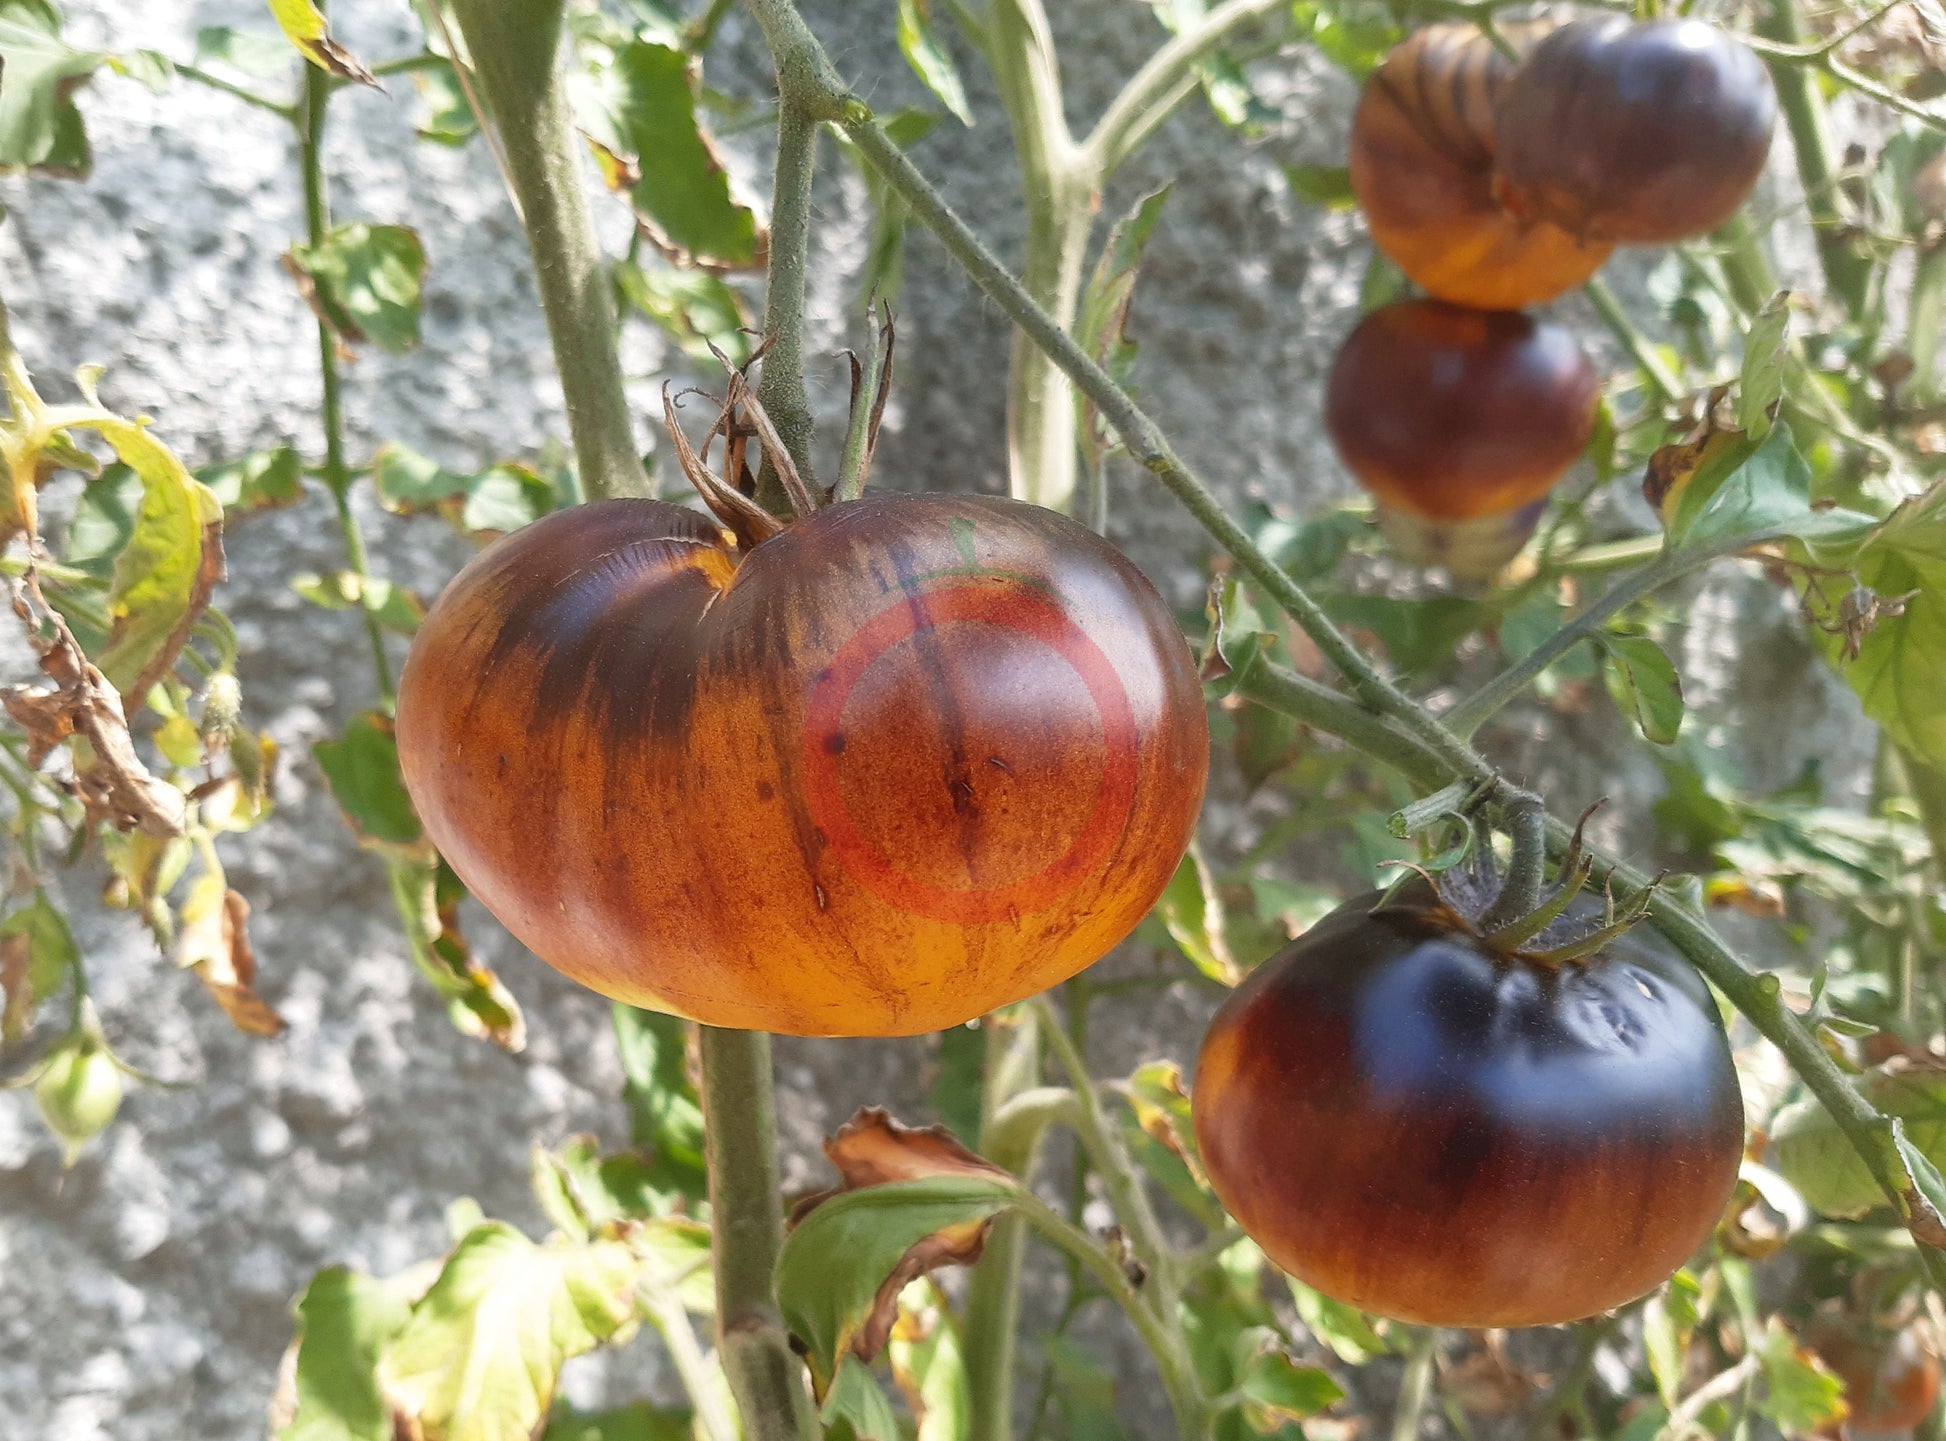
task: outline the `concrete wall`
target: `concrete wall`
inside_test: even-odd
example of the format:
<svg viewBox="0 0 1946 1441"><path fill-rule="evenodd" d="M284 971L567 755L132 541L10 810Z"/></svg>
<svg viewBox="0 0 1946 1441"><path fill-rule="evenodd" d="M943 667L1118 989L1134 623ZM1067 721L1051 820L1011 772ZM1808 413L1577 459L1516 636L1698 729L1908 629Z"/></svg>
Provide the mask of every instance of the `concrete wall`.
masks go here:
<svg viewBox="0 0 1946 1441"><path fill-rule="evenodd" d="M275 1042L242 1038L125 916L94 904L99 875L85 867L64 880L109 1032L125 1056L185 1089L136 1089L114 1127L67 1172L22 1092L0 1097L0 1432L37 1441L237 1441L260 1434L295 1294L318 1266L341 1261L383 1272L442 1249L444 1206L462 1194L538 1233L542 1222L527 1192L525 1148L583 1130L623 1137L607 1006L523 954L476 911L472 934L526 1007L531 1045L517 1058L456 1036L405 958L377 864L354 847L307 752L373 699L364 636L348 615L307 608L287 578L342 563L329 506L320 495L236 528L221 603L240 627L247 712L285 747L274 820L226 848L234 883L251 899L265 991L292 1024ZM281 122L186 82L164 98L104 73L82 98L98 158L90 181L1 180L0 273L21 346L50 391L81 361L105 362L109 403L145 413L196 464L286 440L317 454L315 331L275 258L303 224L298 172ZM1226 493L1301 509L1348 489L1317 422L1321 379L1350 318L1367 253L1358 221L1294 200L1278 162L1331 163L1342 153L1351 86L1301 54L1265 68L1285 119L1247 148L1192 102L1119 177L1104 207L1111 216L1158 182L1177 182L1142 281L1136 312L1144 402ZM524 244L482 146L455 152L415 141L410 85L396 80L391 97L352 91L336 102L327 163L339 213L417 226L430 256L422 350L398 359L368 349L347 372L353 455L395 438L460 469L531 452L565 430ZM886 487L1001 489L1006 325L925 236L913 236L901 313L900 383L877 473ZM1863 744L1854 706L1821 678L1809 685L1787 598L1732 577L1704 592L1679 657L1704 721L1762 730L1757 780L1788 775L1805 753L1855 781ZM818 1136L867 1101L919 1118L932 1042L781 1044L781 1106L794 1184L816 1173ZM1638 820L1607 835L1642 847L1655 769L1602 705L1565 722L1518 714L1492 736L1497 752L1571 806L1607 792ZM842 344L868 218L862 184L827 147L817 210L809 346L828 446L842 435ZM967 55L978 128L942 123L917 154L980 231L1013 256L1022 232L1012 154L992 87ZM1054 9L1076 125L1086 125L1162 35L1133 0L1061 0ZM74 0L68 29L80 41L189 56L200 25L264 26L254 0ZM891 0L817 0L805 9L865 98L884 109L927 100L893 47ZM1201 536L1161 493L1121 475L1110 529L1176 602L1193 604L1203 584ZM1111 1071L1140 1055L1190 1056L1213 997L1186 988L1100 1007L1098 1063ZM361 504L383 573L431 593L467 550L435 522L402 523ZM569 1391L590 1404L663 1384L653 1350L639 1343L616 1359L575 1363ZM367 60L406 52L414 40L405 5L344 0L338 33ZM769 77L754 25L732 16L709 77L717 87L762 96ZM1277 810L1217 775L1210 813L1219 852L1245 843ZM627 354L644 443L668 354L640 329ZM1125 1339L1118 1343L1131 1415L1162 1413L1151 1374ZM738 177L768 193L760 130L734 146ZM617 203L596 201L605 240L619 247L628 225ZM1613 360L1578 303L1559 307ZM1638 298L1641 263L1618 272Z"/></svg>

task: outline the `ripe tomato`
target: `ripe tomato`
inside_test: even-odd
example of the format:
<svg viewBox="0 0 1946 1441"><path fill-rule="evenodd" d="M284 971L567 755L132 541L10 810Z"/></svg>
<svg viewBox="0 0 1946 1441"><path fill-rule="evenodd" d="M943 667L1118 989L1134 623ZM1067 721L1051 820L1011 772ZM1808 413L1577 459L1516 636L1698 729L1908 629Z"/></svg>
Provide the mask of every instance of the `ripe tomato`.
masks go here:
<svg viewBox="0 0 1946 1441"><path fill-rule="evenodd" d="M1396 48L1366 83L1353 119L1349 153L1350 181L1376 246L1418 284L1439 299L1490 310L1513 309L1551 299L1588 279L1613 249L1608 243L1585 242L1552 224L1513 216L1493 197L1495 105L1515 66L1473 25L1441 24L1421 29Z"/></svg>
<svg viewBox="0 0 1946 1441"><path fill-rule="evenodd" d="M1208 730L1193 658L1163 602L1130 562L1084 527L1049 511L997 498L881 495L824 509L742 553L702 514L651 501L612 501L554 513L486 550L454 579L421 627L401 683L397 733L405 778L431 837L476 895L540 957L600 993L722 1026L816 1035L906 1035L952 1026L1059 982L1097 959L1136 925L1171 877L1192 833L1206 777Z"/></svg>
<svg viewBox="0 0 1946 1441"><path fill-rule="evenodd" d="M1462 1327L1508 1327L1562 1323L1622 1304L1656 1286L1706 1240L1735 1187L1743 1136L1740 1093L1728 1045L1707 987L1678 955L1644 931L1632 931L1585 960L1548 964L1496 954L1471 935L1423 881L1413 880L1382 910L1378 892L1349 901L1254 972L1217 1014L1202 1046L1193 1091L1194 1124L1208 1175L1224 1205L1278 1266L1333 1298L1405 1322ZM1600 910L1585 896L1569 914Z"/></svg>
<svg viewBox="0 0 1946 1441"><path fill-rule="evenodd" d="M1776 99L1767 68L1748 47L1714 26L1690 19L1638 23L1624 16L1607 16L1569 23L1542 40L1507 85L1498 110L1498 196L1511 211L1526 218L1549 220L1575 235L1598 242L1660 243L1705 233L1724 223L1746 199L1765 165L1775 121Z"/></svg>
<svg viewBox="0 0 1946 1441"><path fill-rule="evenodd" d="M1928 1339L1915 1326L1890 1334L1835 1316L1820 1316L1804 1333L1807 1344L1843 1382L1848 1414L1842 1427L1829 1433L1835 1435L1910 1431L1931 1415L1941 1392L1941 1364Z"/></svg>
<svg viewBox="0 0 1946 1441"><path fill-rule="evenodd" d="M1594 428L1600 381L1574 338L1564 327L1512 312L1477 311L1433 300L1397 301L1366 316L1341 346L1327 387L1326 428L1347 468L1376 497L1393 549L1416 564L1445 564L1461 575L1489 575L1525 543L1548 493L1585 450Z"/></svg>

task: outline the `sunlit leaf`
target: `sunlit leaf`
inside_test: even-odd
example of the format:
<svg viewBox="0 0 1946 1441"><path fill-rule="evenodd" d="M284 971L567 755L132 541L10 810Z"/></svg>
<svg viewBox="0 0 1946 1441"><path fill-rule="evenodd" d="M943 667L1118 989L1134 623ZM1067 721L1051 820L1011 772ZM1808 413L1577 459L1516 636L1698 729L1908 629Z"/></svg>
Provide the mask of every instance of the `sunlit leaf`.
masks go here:
<svg viewBox="0 0 1946 1441"><path fill-rule="evenodd" d="M1772 1419L1787 1437L1810 1436L1844 1417L1847 1409L1843 1397L1843 1384L1822 1362L1798 1344L1778 1318L1773 1315L1756 1349L1766 1383L1755 1403L1758 1410Z"/></svg>
<svg viewBox="0 0 1946 1441"><path fill-rule="evenodd" d="M1181 951L1206 977L1232 987L1242 979L1242 972L1230 952L1225 928L1224 907L1213 876L1197 845L1193 842L1156 906L1156 912Z"/></svg>
<svg viewBox="0 0 1946 1441"><path fill-rule="evenodd" d="M889 1352L894 1378L916 1422L916 1441L968 1441L972 1433L972 1406L958 1325L930 1281L910 1285L900 1298L900 1315L893 1332Z"/></svg>
<svg viewBox="0 0 1946 1441"><path fill-rule="evenodd" d="M43 890L36 889L29 902L0 920L0 987L5 990L4 1016L0 1020L0 1041L11 1042L23 1035L38 1004L64 985L81 958L63 912L52 904Z"/></svg>
<svg viewBox="0 0 1946 1441"><path fill-rule="evenodd" d="M1939 769L1946 769L1946 484L1902 505L1862 543L1850 561L1859 584L1883 599L1893 599L1898 613L1882 613L1856 637L1856 658L1843 659L1848 640L1842 625L1832 620L1817 636L1818 643L1862 701L1867 715L1883 727L1901 748Z"/></svg>
<svg viewBox="0 0 1946 1441"><path fill-rule="evenodd" d="M1772 1165L1797 1189L1812 1208L1828 1216L1856 1218L1888 1202L1851 1143L1815 1099L1808 1096L1785 1108L1772 1124L1770 1135ZM1900 1119L1908 1142L1936 1165L1946 1158L1946 1072L1873 1070L1858 1079L1857 1085L1864 1098L1881 1112Z"/></svg>
<svg viewBox="0 0 1946 1441"><path fill-rule="evenodd" d="M1665 651L1648 636L1604 632L1598 637L1606 660L1604 671L1611 696L1647 740L1660 745L1671 745L1677 738L1685 711L1679 674Z"/></svg>
<svg viewBox="0 0 1946 1441"><path fill-rule="evenodd" d="M931 0L898 0L897 32L900 49L912 69L949 111L966 126L974 123L963 86L951 55L933 23Z"/></svg>
<svg viewBox="0 0 1946 1441"><path fill-rule="evenodd" d="M378 81L364 65L331 37L325 16L311 0L267 0L270 12L289 41L309 63L332 75L366 85L378 87Z"/></svg>
<svg viewBox="0 0 1946 1441"><path fill-rule="evenodd" d="M273 449L254 453L233 460L199 468L195 477L210 489L227 512L249 512L285 507L303 498L302 458L290 446L280 446Z"/></svg>
<svg viewBox="0 0 1946 1441"><path fill-rule="evenodd" d="M625 1080L623 1097L630 1111L632 1141L653 1153L652 1180L659 1190L700 1203L707 1195L703 1119L697 1092L687 1064L686 1045L690 1023L664 1013L642 1010L617 1002L612 1010L617 1049Z"/></svg>
<svg viewBox="0 0 1946 1441"><path fill-rule="evenodd" d="M413 79L424 106L424 113L416 128L420 138L442 145L463 146L478 132L477 119L451 62L442 58L439 62L414 71Z"/></svg>
<svg viewBox="0 0 1946 1441"><path fill-rule="evenodd" d="M285 262L314 311L350 346L369 340L389 352L405 352L418 344L420 336L420 305L426 258L419 236L410 227L352 222L332 227L317 244L297 243L287 253Z"/></svg>
<svg viewBox="0 0 1946 1441"><path fill-rule="evenodd" d="M277 1441L394 1441L393 1412L381 1394L375 1373L380 1350L404 1329L420 1282L411 1275L379 1281L339 1265L318 1272L297 1303L296 1409L292 1421L277 1433Z"/></svg>
<svg viewBox="0 0 1946 1441"><path fill-rule="evenodd" d="M313 753L345 818L362 841L410 848L422 844L423 832L400 773L397 745L391 721L379 712L368 712L352 717L341 740L318 742Z"/></svg>
<svg viewBox="0 0 1946 1441"><path fill-rule="evenodd" d="M1737 409L1738 426L1753 438L1761 438L1770 429L1783 396L1785 370L1788 354L1789 291L1774 295L1755 316L1745 337Z"/></svg>
<svg viewBox="0 0 1946 1441"><path fill-rule="evenodd" d="M643 1401L625 1406L597 1413L585 1413L566 1405L558 1405L549 1419L540 1441L694 1441L693 1414L684 1409L654 1406Z"/></svg>
<svg viewBox="0 0 1946 1441"><path fill-rule="evenodd" d="M429 1291L415 1304L404 1328L383 1346L378 1363L378 1382L390 1402L408 1415L423 1441L528 1441L548 1412L562 1364L633 1327L637 1262L625 1245L612 1241L536 1244L503 1223L486 1222L473 1229L456 1247Z"/></svg>
<svg viewBox="0 0 1946 1441"><path fill-rule="evenodd" d="M727 172L697 114L696 75L691 58L677 48L636 39L612 48L591 44L583 48L584 67L573 74L571 89L579 122L597 148L612 189L627 191L638 216L671 257L733 268L756 265L762 254L755 213L732 196Z"/></svg>
<svg viewBox="0 0 1946 1441"><path fill-rule="evenodd" d="M1363 1365L1375 1358L1389 1353L1391 1349L1375 1330L1370 1318L1356 1308L1327 1296L1290 1277L1285 1277L1300 1317L1315 1337L1348 1365Z"/></svg>
<svg viewBox="0 0 1946 1441"><path fill-rule="evenodd" d="M624 260L613 267L614 283L623 302L651 320L697 362L714 363L711 346L737 364L746 359L752 343L744 331L750 320L740 295L721 279L703 270L687 269L653 261L642 263Z"/></svg>
<svg viewBox="0 0 1946 1441"><path fill-rule="evenodd" d="M286 1022L256 990L257 963L247 928L249 905L239 893L229 889L222 871L211 868L198 875L181 907L177 958L180 965L195 972L236 1028L250 1035L274 1036L286 1029Z"/></svg>
<svg viewBox="0 0 1946 1441"><path fill-rule="evenodd" d="M68 45L61 37L61 13L50 0L0 0L0 62L5 80L0 86L0 168L27 167L85 178L92 160L80 113L70 97L70 91L109 58L105 53L82 50Z"/></svg>
<svg viewBox="0 0 1946 1441"><path fill-rule="evenodd" d="M1244 1413L1254 1431L1269 1436L1288 1423L1298 1422L1343 1400L1345 1392L1327 1372L1315 1366L1300 1366L1281 1351L1259 1353L1244 1373L1239 1389Z"/></svg>
<svg viewBox="0 0 1946 1441"><path fill-rule="evenodd" d="M389 886L405 930L408 947L416 966L446 1002L450 1021L461 1034L490 1041L508 1051L519 1052L525 1045L524 1017L516 1001L499 977L476 957L458 925L458 905L466 891L447 865L428 856L423 843L415 846L373 846L385 858Z"/></svg>
<svg viewBox="0 0 1946 1441"><path fill-rule="evenodd" d="M1820 544L1835 544L1861 537L1874 523L1871 517L1837 507L1814 508L1811 501L1811 470L1795 447L1788 428L1778 424L1752 449L1749 438L1734 431L1715 431L1704 443L1703 459L1685 472L1660 500L1670 550L1704 547L1715 551L1734 550L1762 541L1789 537Z"/></svg>
<svg viewBox="0 0 1946 1441"><path fill-rule="evenodd" d="M1293 191L1298 197L1310 203L1336 210L1350 209L1356 204L1347 167L1340 166L1303 165L1286 165L1284 171Z"/></svg>
<svg viewBox="0 0 1946 1441"><path fill-rule="evenodd" d="M437 514L462 533L481 540L517 530L554 508L560 499L553 484L527 467L503 463L469 476L447 470L431 459L394 442L383 447L373 459L372 479L381 505L398 515Z"/></svg>

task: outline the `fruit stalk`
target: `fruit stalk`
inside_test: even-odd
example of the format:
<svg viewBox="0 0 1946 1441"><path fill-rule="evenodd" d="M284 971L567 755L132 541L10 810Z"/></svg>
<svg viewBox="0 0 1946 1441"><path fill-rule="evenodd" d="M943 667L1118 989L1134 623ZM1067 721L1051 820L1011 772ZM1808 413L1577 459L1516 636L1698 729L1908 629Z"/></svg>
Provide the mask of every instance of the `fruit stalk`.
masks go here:
<svg viewBox="0 0 1946 1441"><path fill-rule="evenodd" d="M321 315L317 320L321 390L321 419L325 443L324 481L332 494L344 541L348 569L363 580L369 576L369 559L362 532L349 500L351 477L345 456L343 411L337 339ZM291 117L297 132L301 163L309 244L320 245L330 227L328 196L322 161L323 139L333 85L330 77L315 65L304 66L302 104ZM374 674L381 702L389 708L394 699L394 683L378 616L361 604L360 609L374 663Z"/></svg>
<svg viewBox="0 0 1946 1441"><path fill-rule="evenodd" d="M1864 317L1871 278L1871 262L1851 246L1838 204L1835 153L1814 68L1774 53L1765 56L1792 141L1821 263L1829 290L1840 299L1854 322ZM1758 33L1784 46L1801 47L1806 38L1795 0L1772 0L1765 15L1757 22Z"/></svg>
<svg viewBox="0 0 1946 1441"><path fill-rule="evenodd" d="M747 1441L807 1441L819 1434L800 1362L792 1352L773 1295L771 1278L782 1237L781 1177L778 1170L770 1037L765 1033L728 1030L700 1027L701 1087L713 1235L719 1352L743 1419Z"/></svg>
<svg viewBox="0 0 1946 1441"><path fill-rule="evenodd" d="M582 489L591 500L650 492L636 447L614 339L617 321L608 270L596 244L577 168L572 121L556 68L563 35L563 0L455 0L454 11L472 58L475 77L500 138L514 190L519 200L562 386Z"/></svg>

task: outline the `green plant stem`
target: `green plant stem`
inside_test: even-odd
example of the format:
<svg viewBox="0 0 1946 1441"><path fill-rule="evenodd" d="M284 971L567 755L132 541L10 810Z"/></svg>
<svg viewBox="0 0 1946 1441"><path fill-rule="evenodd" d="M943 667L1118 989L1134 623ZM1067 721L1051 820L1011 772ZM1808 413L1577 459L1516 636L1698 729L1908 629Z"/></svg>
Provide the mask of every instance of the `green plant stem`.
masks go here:
<svg viewBox="0 0 1946 1441"><path fill-rule="evenodd" d="M1635 325L1605 282L1597 276L1584 283L1583 292L1609 329L1629 352L1642 376L1659 398L1665 402L1676 401L1684 393L1681 382L1654 347Z"/></svg>
<svg viewBox="0 0 1946 1441"><path fill-rule="evenodd" d="M649 1317L661 1337L690 1401L704 1441L740 1441L736 1419L726 1406L679 1292L667 1283L649 1286L640 1293Z"/></svg>
<svg viewBox="0 0 1946 1441"><path fill-rule="evenodd" d="M1921 250L1916 266L1908 310L1906 345L1913 367L1905 387L1907 394L1920 404L1935 400L1939 391L1939 364L1942 322L1946 322L1946 241L1931 243Z"/></svg>
<svg viewBox="0 0 1946 1441"><path fill-rule="evenodd" d="M1437 1355L1437 1332L1429 1327L1414 1332L1409 1346L1407 1364L1402 1378L1390 1436L1392 1441L1417 1441L1421 1421L1432 1395Z"/></svg>
<svg viewBox="0 0 1946 1441"><path fill-rule="evenodd" d="M701 1079L717 1299L718 1351L742 1416L746 1441L812 1441L819 1433L801 1363L792 1351L773 1296L772 1276L782 1237L781 1179L778 1171L770 1038L768 1034L700 1027Z"/></svg>
<svg viewBox="0 0 1946 1441"><path fill-rule="evenodd" d="M1721 555L1721 551L1700 548L1663 554L1647 565L1622 577L1535 649L1481 686L1445 716L1446 725L1461 736L1471 737L1485 721L1524 690L1547 669L1629 604L1707 565Z"/></svg>
<svg viewBox="0 0 1946 1441"><path fill-rule="evenodd" d="M1746 317L1755 315L1780 289L1774 265L1744 212L1740 211L1715 232L1712 238L1718 247L1725 285L1737 309Z"/></svg>
<svg viewBox="0 0 1946 1441"><path fill-rule="evenodd" d="M345 453L343 406L337 338L321 315L316 321L321 385L321 415L325 445L323 477L332 495L343 538L348 569L362 580L370 577L369 554L349 497L352 480ZM322 244L330 227L328 196L323 167L323 142L332 87L329 75L308 63L303 73L303 107L296 123L301 162L309 243L314 247ZM382 706L389 710L395 701L395 688L382 628L374 612L361 602L359 607L374 663L374 676Z"/></svg>
<svg viewBox="0 0 1946 1441"><path fill-rule="evenodd" d="M814 428L802 371L803 331L809 231L819 120L805 111L782 86L780 77L780 111L771 216L764 328L769 344L756 394L806 482L815 485L810 449ZM787 514L790 506L779 478L767 459L760 470L758 500L774 513Z"/></svg>
<svg viewBox="0 0 1946 1441"><path fill-rule="evenodd" d="M607 267L596 245L577 167L572 121L557 70L563 34L563 0L454 0L454 11L472 60L474 75L506 158L511 182L519 201L561 382L583 492L592 499L648 494L649 486L636 447L614 339L617 322Z"/></svg>
<svg viewBox="0 0 1946 1441"><path fill-rule="evenodd" d="M684 49L691 54L698 55L707 50L723 20L736 4L736 0L711 0L709 7L689 28L683 38Z"/></svg>
<svg viewBox="0 0 1946 1441"><path fill-rule="evenodd" d="M1237 29L1285 9L1285 0L1227 0L1160 47L1126 84L1104 112L1083 146L1093 169L1103 181L1152 134L1197 83L1196 67Z"/></svg>
<svg viewBox="0 0 1946 1441"><path fill-rule="evenodd" d="M1013 1397L1019 1323L1019 1286L1027 1242L1025 1221L1011 1214L997 1220L969 1283L961 1345L969 1396L969 1441L1008 1441L1012 1433ZM980 1150L997 1165L1029 1184L1037 1149L1048 1125L1062 1119L1073 1125L1079 1100L1067 1089L1040 1087L1039 1017L1025 1008L1013 1008L1010 1023L997 1014L986 1021Z"/></svg>
<svg viewBox="0 0 1946 1441"><path fill-rule="evenodd" d="M1767 63L1791 135L1827 288L1839 299L1854 322L1865 317L1871 274L1870 262L1849 244L1834 182L1837 165L1816 75L1812 68L1772 54ZM1771 0L1757 25L1759 34L1785 46L1803 46L1805 35L1797 0Z"/></svg>
<svg viewBox="0 0 1946 1441"><path fill-rule="evenodd" d="M178 76L235 98L246 104L274 115L293 125L302 124L299 106L279 102L190 63L174 61L173 68Z"/></svg>
<svg viewBox="0 0 1946 1441"><path fill-rule="evenodd" d="M993 0L987 10L985 50L1013 131L1027 226L1020 281L1031 296L1064 330L1072 328L1079 302L1081 276L1101 175L1073 139L1065 119L1063 94L1054 45L1040 0ZM1067 379L1028 337L1016 330L1012 345L1007 413L1010 490L1016 498L1066 512L1074 503L1078 460L1074 397Z"/></svg>
<svg viewBox="0 0 1946 1441"><path fill-rule="evenodd" d="M1156 1362L1171 1407L1180 1441L1202 1441L1209 1435L1211 1416L1186 1348L1177 1330L1163 1320L1131 1283L1121 1264L1082 1230L1031 1195L1018 1206L1018 1212L1036 1232L1081 1263L1122 1310L1140 1334Z"/></svg>

